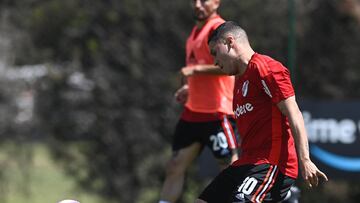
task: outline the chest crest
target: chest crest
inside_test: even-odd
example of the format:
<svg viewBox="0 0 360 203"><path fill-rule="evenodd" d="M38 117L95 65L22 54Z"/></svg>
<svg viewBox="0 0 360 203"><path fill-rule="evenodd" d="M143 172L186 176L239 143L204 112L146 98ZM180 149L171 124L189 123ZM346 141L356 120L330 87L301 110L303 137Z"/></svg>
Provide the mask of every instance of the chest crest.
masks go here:
<svg viewBox="0 0 360 203"><path fill-rule="evenodd" d="M243 83L242 88L242 96L245 97L247 96L249 88L249 81L247 80Z"/></svg>

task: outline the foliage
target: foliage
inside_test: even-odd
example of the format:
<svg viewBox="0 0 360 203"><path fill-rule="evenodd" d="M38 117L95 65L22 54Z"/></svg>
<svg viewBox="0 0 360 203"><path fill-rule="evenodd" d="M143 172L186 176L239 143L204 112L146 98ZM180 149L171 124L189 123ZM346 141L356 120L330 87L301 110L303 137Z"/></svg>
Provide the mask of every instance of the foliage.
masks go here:
<svg viewBox="0 0 360 203"><path fill-rule="evenodd" d="M1 2L1 10L8 11L11 24L21 31L21 37L13 42L14 65L37 64L46 64L48 74L34 84L36 115L39 120L38 127L43 135L50 135L49 141L54 156L83 187L122 202L137 202L137 198L141 199L142 193L150 188L159 188L163 177L163 165L168 156L172 131L180 109L172 100L172 95L177 86L177 72L184 63L184 43L193 23L189 2L180 0L173 1L109 0L98 1L80 0L10 0ZM353 46L360 38L359 29L360 25L349 16L337 9L338 1L314 0L312 1L296 1L298 19L297 30L297 56L295 76L299 96L326 99L358 98L360 94L359 90L354 90L360 80L357 66L358 60L359 46ZM257 51L270 55L286 64L287 60L288 22L287 0L268 1L256 0L246 1L224 0L220 11L226 19L238 21L248 32L251 42Z"/></svg>

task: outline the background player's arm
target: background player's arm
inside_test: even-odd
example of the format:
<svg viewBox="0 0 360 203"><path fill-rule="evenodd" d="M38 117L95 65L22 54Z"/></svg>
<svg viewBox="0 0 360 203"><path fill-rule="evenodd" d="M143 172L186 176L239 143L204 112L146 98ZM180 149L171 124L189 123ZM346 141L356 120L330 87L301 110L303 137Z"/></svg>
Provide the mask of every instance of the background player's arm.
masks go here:
<svg viewBox="0 0 360 203"><path fill-rule="evenodd" d="M177 102L179 102L181 104L185 104L187 100L188 96L188 86L189 85L185 84L179 88L176 92L174 96Z"/></svg>
<svg viewBox="0 0 360 203"><path fill-rule="evenodd" d="M200 65L189 66L183 67L181 70L181 74L186 77L192 76L195 75L207 74L216 75L226 75L221 69L220 67L212 64L198 64Z"/></svg>
<svg viewBox="0 0 360 203"><path fill-rule="evenodd" d="M295 96L292 96L278 103L277 105L281 112L288 118L293 135L296 147L299 160L300 167L302 175L306 183L310 187L318 185L319 178L321 177L327 180L327 178L325 174L319 170L316 166L311 160L309 155L309 151L308 140L304 122L303 118L295 99Z"/></svg>
<svg viewBox="0 0 360 203"><path fill-rule="evenodd" d="M178 79L180 87L177 89L174 95L175 100L179 103L184 105L186 103L188 96L188 92L187 77L181 74L178 74Z"/></svg>
<svg viewBox="0 0 360 203"><path fill-rule="evenodd" d="M212 75L225 75L225 74L221 69L219 66L208 64L203 64L201 65L187 66L182 68L180 72L181 74L181 80L182 86L176 91L175 96L176 101L182 104L185 104L187 100L188 95L188 91L187 78L188 77L195 75L203 74Z"/></svg>

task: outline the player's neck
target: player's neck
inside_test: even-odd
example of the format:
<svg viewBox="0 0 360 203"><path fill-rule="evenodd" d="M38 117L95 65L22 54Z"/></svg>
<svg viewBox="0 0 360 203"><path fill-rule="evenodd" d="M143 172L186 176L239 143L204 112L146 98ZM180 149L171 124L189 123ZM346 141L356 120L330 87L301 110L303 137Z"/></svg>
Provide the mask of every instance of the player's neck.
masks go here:
<svg viewBox="0 0 360 203"><path fill-rule="evenodd" d="M246 73L247 65L243 64L240 64L242 65L238 66L238 74L235 76L240 77L243 75L244 75L245 71Z"/></svg>
<svg viewBox="0 0 360 203"><path fill-rule="evenodd" d="M238 62L237 66L239 71L238 76L242 76L245 73L249 63L252 57L255 52L251 49L249 49L245 51L240 53L237 62Z"/></svg>

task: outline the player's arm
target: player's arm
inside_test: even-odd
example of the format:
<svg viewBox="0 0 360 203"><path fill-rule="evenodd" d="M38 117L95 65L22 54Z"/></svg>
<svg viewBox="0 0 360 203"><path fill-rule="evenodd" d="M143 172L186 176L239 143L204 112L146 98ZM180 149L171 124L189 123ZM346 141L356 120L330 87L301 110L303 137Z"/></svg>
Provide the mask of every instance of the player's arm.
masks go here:
<svg viewBox="0 0 360 203"><path fill-rule="evenodd" d="M186 77L192 76L195 75L200 75L204 74L209 75L226 75L221 69L219 66L211 64L201 64L197 65L184 67L181 69L181 74Z"/></svg>
<svg viewBox="0 0 360 203"><path fill-rule="evenodd" d="M176 91L174 96L176 101L180 103L181 104L185 104L187 100L188 96L188 86L189 85L185 84L183 85Z"/></svg>
<svg viewBox="0 0 360 203"><path fill-rule="evenodd" d="M327 176L317 168L315 164L311 160L309 154L308 138L307 135L303 118L296 101L294 96L293 96L281 101L277 105L281 112L288 118L290 126L292 131L297 151L300 167L302 175L306 183L309 187L318 186L319 178L324 178L327 182Z"/></svg>
<svg viewBox="0 0 360 203"><path fill-rule="evenodd" d="M182 68L180 72L180 76L182 85L176 92L174 96L175 96L176 101L182 104L185 104L187 100L188 95L188 91L187 78L188 77L195 75L205 74L218 75L225 75L222 71L219 66L208 64L202 64L204 65L187 66Z"/></svg>

